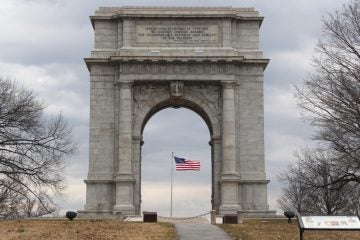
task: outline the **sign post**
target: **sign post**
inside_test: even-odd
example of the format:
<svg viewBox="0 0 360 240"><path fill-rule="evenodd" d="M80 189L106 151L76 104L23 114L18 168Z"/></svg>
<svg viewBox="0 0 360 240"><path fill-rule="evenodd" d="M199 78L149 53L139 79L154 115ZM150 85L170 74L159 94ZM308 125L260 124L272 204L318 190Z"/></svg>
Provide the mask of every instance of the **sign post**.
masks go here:
<svg viewBox="0 0 360 240"><path fill-rule="evenodd" d="M301 216L299 213L297 216L300 236L300 240L303 240L303 235L305 230L329 231L360 231L360 219L356 216Z"/></svg>

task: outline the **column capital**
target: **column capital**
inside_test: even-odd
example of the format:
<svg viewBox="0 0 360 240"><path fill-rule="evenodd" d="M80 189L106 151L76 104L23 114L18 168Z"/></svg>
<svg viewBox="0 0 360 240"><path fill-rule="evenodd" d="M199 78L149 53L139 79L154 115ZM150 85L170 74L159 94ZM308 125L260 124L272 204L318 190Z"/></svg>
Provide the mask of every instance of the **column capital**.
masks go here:
<svg viewBox="0 0 360 240"><path fill-rule="evenodd" d="M114 84L117 85L121 87L122 88L131 88L134 82L132 81L119 81L116 83Z"/></svg>
<svg viewBox="0 0 360 240"><path fill-rule="evenodd" d="M215 144L220 144L222 143L222 139L221 136L212 136L209 142L209 145L212 146Z"/></svg>
<svg viewBox="0 0 360 240"><path fill-rule="evenodd" d="M132 137L134 144L140 144L142 146L144 144L143 137L141 136L137 136L133 135Z"/></svg>
<svg viewBox="0 0 360 240"><path fill-rule="evenodd" d="M227 88L230 89L235 87L236 81L221 81L221 84L223 88Z"/></svg>

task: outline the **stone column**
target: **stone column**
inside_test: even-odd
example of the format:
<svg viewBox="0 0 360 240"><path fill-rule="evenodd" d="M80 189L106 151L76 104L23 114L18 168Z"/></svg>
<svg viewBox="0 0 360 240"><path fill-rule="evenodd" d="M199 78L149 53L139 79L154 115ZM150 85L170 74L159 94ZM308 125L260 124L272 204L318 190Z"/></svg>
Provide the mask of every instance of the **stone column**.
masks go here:
<svg viewBox="0 0 360 240"><path fill-rule="evenodd" d="M118 163L118 174L131 174L132 172L131 164L132 146L132 82L121 82L119 89L119 117L118 115L119 123L119 130Z"/></svg>
<svg viewBox="0 0 360 240"><path fill-rule="evenodd" d="M135 211L136 215L140 215L141 199L141 148L143 143L142 136L133 136L133 143L132 141L133 147L133 171L135 179L134 192L134 201Z"/></svg>
<svg viewBox="0 0 360 240"><path fill-rule="evenodd" d="M135 215L134 198L134 184L135 180L134 175L132 169L132 82L119 82L119 100L118 104L119 108L119 113L118 117L119 121L118 142L118 167L116 176L115 180L116 184L116 204L113 209L114 213L121 212L126 215Z"/></svg>
<svg viewBox="0 0 360 240"><path fill-rule="evenodd" d="M221 214L232 213L236 213L237 210L240 209L239 202L238 184L239 178L236 167L236 147L235 128L236 130L235 121L235 97L234 82L222 82L222 97L223 103L222 126L222 172L220 182L221 180L221 205L219 210Z"/></svg>
<svg viewBox="0 0 360 240"><path fill-rule="evenodd" d="M222 174L236 174L236 162L235 139L235 101L234 82L223 82L222 85L223 89L222 94L223 92L223 104L222 127L222 149L223 163Z"/></svg>
<svg viewBox="0 0 360 240"><path fill-rule="evenodd" d="M212 209L218 210L220 206L221 202L221 195L220 182L222 163L221 161L222 157L222 148L221 137L217 136L213 136L210 142L211 143L212 157Z"/></svg>

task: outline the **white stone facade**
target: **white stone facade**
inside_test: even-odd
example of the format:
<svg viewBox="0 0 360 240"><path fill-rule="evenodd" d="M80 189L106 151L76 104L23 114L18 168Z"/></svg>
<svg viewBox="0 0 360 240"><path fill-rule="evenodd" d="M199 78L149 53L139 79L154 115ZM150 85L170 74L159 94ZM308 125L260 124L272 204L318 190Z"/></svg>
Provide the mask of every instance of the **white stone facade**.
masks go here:
<svg viewBox="0 0 360 240"><path fill-rule="evenodd" d="M95 47L91 53L91 57L85 59L90 73L91 88L90 107L90 139L89 172L86 182L87 190L85 210L79 211L81 217L113 217L120 212L125 215L139 215L141 199L141 156L142 134L144 127L151 116L164 108L177 106L188 108L198 113L205 121L211 133L212 159L212 205L218 214L235 213L238 209L249 215L259 215L274 214L268 209L267 196L267 184L264 163L263 73L269 60L264 58L259 47L259 29L263 18L252 8L201 8L108 7L97 10L91 18L95 33Z"/></svg>

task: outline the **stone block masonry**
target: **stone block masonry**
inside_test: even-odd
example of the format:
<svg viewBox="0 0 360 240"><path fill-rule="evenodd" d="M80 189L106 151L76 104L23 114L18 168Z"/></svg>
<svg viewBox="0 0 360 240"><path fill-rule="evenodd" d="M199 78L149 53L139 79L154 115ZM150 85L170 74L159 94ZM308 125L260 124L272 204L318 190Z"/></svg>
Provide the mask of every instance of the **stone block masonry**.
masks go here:
<svg viewBox="0 0 360 240"><path fill-rule="evenodd" d="M141 150L143 129L148 119L158 110L168 107L186 107L198 113L206 123L211 133L212 189L212 208L219 214L235 214L240 210L244 216L256 216L273 215L275 211L270 211L267 202L267 183L264 159L263 80L264 71L269 61L263 55L259 47L259 29L263 18L252 8L210 7L192 7L188 8L176 7L101 7L90 17L95 33L95 44L90 57L85 59L90 75L90 136L89 173L85 181L87 189L85 209L78 212L80 217L115 218L120 214L131 216L141 214Z"/></svg>

